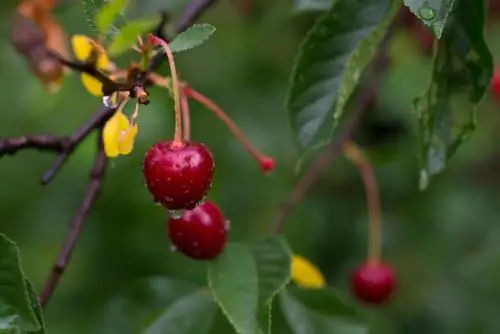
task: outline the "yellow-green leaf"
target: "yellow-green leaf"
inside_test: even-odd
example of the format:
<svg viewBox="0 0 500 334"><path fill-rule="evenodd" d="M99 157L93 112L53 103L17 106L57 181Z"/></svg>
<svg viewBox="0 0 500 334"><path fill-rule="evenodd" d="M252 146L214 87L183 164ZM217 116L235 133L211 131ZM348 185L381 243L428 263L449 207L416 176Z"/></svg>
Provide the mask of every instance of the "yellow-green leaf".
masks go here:
<svg viewBox="0 0 500 334"><path fill-rule="evenodd" d="M112 26L119 15L122 15L125 9L128 4L128 0L110 0L103 5L98 12L95 17L95 23L97 28L101 34L107 34L109 30Z"/></svg>
<svg viewBox="0 0 500 334"><path fill-rule="evenodd" d="M142 19L129 22L123 26L118 34L114 38L110 44L108 48L108 55L116 56L124 52L129 50L136 42L138 36L141 36L150 31L158 25L159 18L150 18L148 19Z"/></svg>

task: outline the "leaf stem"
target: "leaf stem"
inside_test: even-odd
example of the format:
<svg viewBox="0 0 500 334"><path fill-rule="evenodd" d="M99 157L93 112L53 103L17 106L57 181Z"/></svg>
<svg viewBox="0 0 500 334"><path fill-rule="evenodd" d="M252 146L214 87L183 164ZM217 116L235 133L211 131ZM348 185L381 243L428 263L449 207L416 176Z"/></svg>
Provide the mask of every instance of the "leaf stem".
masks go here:
<svg viewBox="0 0 500 334"><path fill-rule="evenodd" d="M349 142L344 145L343 150L344 154L356 167L363 181L367 199L369 222L369 241L367 259L368 263L373 264L379 264L381 257L382 220L379 190L375 175L372 167L364 152L353 142Z"/></svg>

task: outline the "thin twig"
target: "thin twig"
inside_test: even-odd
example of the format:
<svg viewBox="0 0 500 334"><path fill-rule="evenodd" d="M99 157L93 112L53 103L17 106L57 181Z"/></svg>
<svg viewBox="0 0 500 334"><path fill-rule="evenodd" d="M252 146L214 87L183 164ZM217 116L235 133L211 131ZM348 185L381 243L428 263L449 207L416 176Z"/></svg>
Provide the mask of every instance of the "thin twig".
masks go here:
<svg viewBox="0 0 500 334"><path fill-rule="evenodd" d="M73 152L90 133L97 128L101 127L114 113L116 109L102 106L93 114L91 118L80 127L70 138L68 144L53 164L51 168L46 171L43 176L41 182L44 185L50 183L55 176L66 162Z"/></svg>
<svg viewBox="0 0 500 334"><path fill-rule="evenodd" d="M105 172L108 160L105 153L102 138L102 133L99 137L98 151L96 155L95 161L90 174L90 181L79 209L76 214L68 232L57 260L53 267L50 275L40 296L41 306L45 308L58 284L70 260L78 238L82 230L85 221L90 211L91 207L99 192Z"/></svg>
<svg viewBox="0 0 500 334"><path fill-rule="evenodd" d="M291 214L294 209L305 195L309 189L328 168L337 157L341 155L342 149L345 144L351 141L369 107L378 96L381 80L381 75L389 65L388 46L392 33L390 29L380 46L377 54L372 63L373 69L373 76L372 80L360 94L358 95L350 121L346 124L337 138L327 145L323 152L319 154L310 167L294 187L289 195L284 201L271 227L271 233L279 234L283 233L287 219Z"/></svg>

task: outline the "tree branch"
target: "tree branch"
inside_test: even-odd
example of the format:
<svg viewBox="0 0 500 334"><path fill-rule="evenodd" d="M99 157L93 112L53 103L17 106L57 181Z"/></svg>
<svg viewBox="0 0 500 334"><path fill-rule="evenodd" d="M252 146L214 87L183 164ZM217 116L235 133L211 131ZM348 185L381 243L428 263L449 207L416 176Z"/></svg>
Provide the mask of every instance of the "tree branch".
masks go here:
<svg viewBox="0 0 500 334"><path fill-rule="evenodd" d="M65 241L57 260L53 267L50 275L40 296L41 308L45 308L58 284L70 260L79 235L81 232L85 221L90 211L92 205L100 189L107 165L108 160L105 154L101 131L98 141L98 149L94 163L90 175L90 181L80 207L76 214L68 232Z"/></svg>
<svg viewBox="0 0 500 334"><path fill-rule="evenodd" d="M373 72L372 80L360 94L358 95L350 121L346 124L339 135L319 154L310 167L294 187L289 195L284 201L271 227L271 233L279 234L283 233L287 219L310 188L331 165L336 158L340 155L345 144L351 141L363 118L366 113L377 99L381 82L381 75L389 65L388 46L393 31L390 30L381 44L378 52L372 63L373 68Z"/></svg>
<svg viewBox="0 0 500 334"><path fill-rule="evenodd" d="M108 160L104 151L102 133L105 123L114 113L116 109L101 106L75 133L68 137L61 137L46 135L40 135L0 139L0 157L6 154L13 154L20 150L29 148L33 149L54 151L60 153L53 165L44 175L42 179L42 184L47 184L52 180L74 151L89 134L95 130L99 131L99 144L94 163L90 176L90 181L81 205L72 222L61 250L40 296L42 308L46 307L59 283L62 276L70 260L78 238L81 232L92 205L100 189L107 165ZM206 10L217 0L192 0L180 16L175 26L177 34L187 28ZM150 71L156 69L161 63L163 56L154 58ZM165 15L161 25L166 23ZM163 30L159 27L158 31Z"/></svg>

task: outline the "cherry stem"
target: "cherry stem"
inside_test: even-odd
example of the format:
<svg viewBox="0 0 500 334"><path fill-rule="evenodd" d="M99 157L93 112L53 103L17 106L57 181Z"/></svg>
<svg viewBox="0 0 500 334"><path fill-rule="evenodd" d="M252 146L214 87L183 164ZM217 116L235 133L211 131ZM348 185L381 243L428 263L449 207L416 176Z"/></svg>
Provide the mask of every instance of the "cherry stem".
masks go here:
<svg viewBox="0 0 500 334"><path fill-rule="evenodd" d="M190 113L189 102L187 96L182 91L181 96L181 106L183 122L183 139L186 143L190 141Z"/></svg>
<svg viewBox="0 0 500 334"><path fill-rule="evenodd" d="M353 142L349 142L343 146L344 155L355 165L363 181L367 199L369 222L369 241L367 258L369 264L379 264L381 257L382 220L379 190L377 181L372 167L365 153Z"/></svg>
<svg viewBox="0 0 500 334"><path fill-rule="evenodd" d="M176 69L175 64L174 58L170 48L167 42L157 36L151 35L152 41L161 45L165 52L167 56L171 72L173 89L174 100L175 114L175 123L174 142L182 143L182 125L181 106L179 84L178 77Z"/></svg>
<svg viewBox="0 0 500 334"><path fill-rule="evenodd" d="M223 121L231 132L242 144L250 153L251 155L261 163L268 158L256 149L250 142L246 137L243 132L229 116L213 101L207 97L197 91L186 85L185 85L183 89L184 93L188 96L192 98L200 103L210 110L219 118Z"/></svg>

